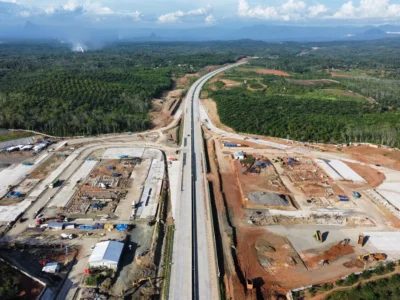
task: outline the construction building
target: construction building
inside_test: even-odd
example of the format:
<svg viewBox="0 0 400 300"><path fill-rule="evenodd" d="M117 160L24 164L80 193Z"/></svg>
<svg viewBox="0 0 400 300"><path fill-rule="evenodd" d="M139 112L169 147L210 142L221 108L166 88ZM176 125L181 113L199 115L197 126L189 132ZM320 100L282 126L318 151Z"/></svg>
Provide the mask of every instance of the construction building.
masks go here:
<svg viewBox="0 0 400 300"><path fill-rule="evenodd" d="M110 269L117 270L120 258L124 247L124 243L113 241L106 241L97 243L90 257L88 262L90 267L93 268L105 267Z"/></svg>

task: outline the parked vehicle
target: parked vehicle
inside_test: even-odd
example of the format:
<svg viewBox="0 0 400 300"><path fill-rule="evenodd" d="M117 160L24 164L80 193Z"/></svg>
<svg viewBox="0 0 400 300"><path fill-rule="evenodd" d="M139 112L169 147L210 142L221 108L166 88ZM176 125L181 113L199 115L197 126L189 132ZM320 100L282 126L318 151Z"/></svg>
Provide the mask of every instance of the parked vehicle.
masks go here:
<svg viewBox="0 0 400 300"><path fill-rule="evenodd" d="M74 235L72 234L68 234L62 233L61 236L62 239L73 239L74 237Z"/></svg>
<svg viewBox="0 0 400 300"><path fill-rule="evenodd" d="M49 186L50 188L54 188L59 182L60 181L59 178L57 178L52 181L54 182L51 182Z"/></svg>

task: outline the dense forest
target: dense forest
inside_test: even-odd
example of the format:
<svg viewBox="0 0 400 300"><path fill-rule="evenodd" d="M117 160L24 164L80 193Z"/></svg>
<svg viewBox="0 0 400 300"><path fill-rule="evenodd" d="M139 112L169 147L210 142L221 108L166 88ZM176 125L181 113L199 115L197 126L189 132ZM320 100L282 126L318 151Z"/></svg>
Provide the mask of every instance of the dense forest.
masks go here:
<svg viewBox="0 0 400 300"><path fill-rule="evenodd" d="M381 106L362 102L345 100L341 101L322 100L313 98L302 98L298 99L292 96L268 95L263 91L250 91L242 87L236 87L229 90L220 90L212 93L212 97L217 103L221 121L239 132L248 133L255 133L263 135L287 138L302 141L327 142L348 142L352 141L363 142L368 141L381 144L392 145L398 145L400 130L400 112L394 111L382 112Z"/></svg>
<svg viewBox="0 0 400 300"><path fill-rule="evenodd" d="M376 76L390 78L398 78L400 75L400 62L398 58L400 54L400 39L387 39L385 40L362 41L346 42L320 42L297 44L299 43L283 43L287 49L277 55L261 56L251 62L254 65L261 65L268 68L286 71L296 73L302 76L312 76L315 71L327 69L354 70L370 70L376 72ZM383 75L380 71L384 71Z"/></svg>
<svg viewBox="0 0 400 300"><path fill-rule="evenodd" d="M400 95L399 77L400 73L400 38L379 41L312 43L269 43L247 40L227 42L193 42L147 43L120 42L104 45L100 50L88 45L89 52L81 53L71 51L72 45L58 41L6 42L0 45L0 128L16 128L31 129L61 136L95 134L128 131L140 131L150 128L149 113L152 98L161 96L164 91L173 88L175 78L198 71L205 66L230 63L244 57L250 57L248 68L273 68L289 72L291 76L286 78L247 72L232 71L226 74L230 79L242 82L244 77L249 80L249 86L257 91L251 92L244 87L237 87L231 90L224 89L221 81L217 91L212 91L218 103L222 120L239 131L250 132L296 139L330 142L345 141L370 141L398 146ZM357 100L343 93L338 97L328 90L324 83L311 85L296 84L293 80L317 79L334 79L337 83L330 83L329 89L349 90L360 94ZM339 77L332 77L333 72L341 72Z"/></svg>
<svg viewBox="0 0 400 300"><path fill-rule="evenodd" d="M71 52L71 45L53 41L44 41L40 42L19 42L5 43L0 45L0 128L14 128L31 129L55 135L86 135L115 132L144 130L151 127L148 117L152 98L161 96L163 92L173 87L173 79L188 73L197 71L207 65L216 65L233 62L245 56L245 50L260 47L257 42L237 43L149 43L145 44L135 43L116 43L108 45L101 49L80 53Z"/></svg>
<svg viewBox="0 0 400 300"><path fill-rule="evenodd" d="M400 147L400 82L399 78L400 64L394 57L400 53L397 40L391 41L365 42L363 53L360 50L361 43L326 43L324 47L301 47L298 52L287 53L277 56L251 58L247 66L227 71L218 81L207 86L208 95L216 101L222 122L240 132L251 133L286 138L303 141L322 142L369 142ZM266 68L273 68L288 72L288 76L276 76L259 72ZM238 82L227 87L223 81Z"/></svg>

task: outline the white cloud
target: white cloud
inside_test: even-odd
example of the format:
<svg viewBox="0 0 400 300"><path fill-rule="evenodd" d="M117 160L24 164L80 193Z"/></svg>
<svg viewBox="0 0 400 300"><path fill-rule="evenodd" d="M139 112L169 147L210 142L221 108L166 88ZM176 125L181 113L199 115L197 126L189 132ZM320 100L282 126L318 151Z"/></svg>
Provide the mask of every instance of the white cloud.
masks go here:
<svg viewBox="0 0 400 300"><path fill-rule="evenodd" d="M400 18L400 4L391 4L391 0L361 0L355 5L353 1L348 1L341 6L338 11L329 14L329 9L325 5L318 3L308 7L304 1L300 0L287 0L280 5L276 6L271 6L257 5L253 7L250 6L248 0L238 0L238 17L255 18L269 20L280 20L287 21L313 19L319 18L326 19L347 19L351 20L358 19L380 19L384 20Z"/></svg>
<svg viewBox="0 0 400 300"><path fill-rule="evenodd" d="M31 12L26 10L22 11L18 14L22 17L26 17L24 18L29 17L31 16Z"/></svg>
<svg viewBox="0 0 400 300"><path fill-rule="evenodd" d="M77 9L77 8L81 6L74 0L70 0L62 7L66 10L72 11Z"/></svg>
<svg viewBox="0 0 400 300"><path fill-rule="evenodd" d="M320 4L317 4L317 5L309 7L308 10L308 16L313 18L316 17L326 14L328 12L328 8L324 5Z"/></svg>
<svg viewBox="0 0 400 300"><path fill-rule="evenodd" d="M343 19L392 19L400 17L400 4L390 4L390 0L360 0L358 6L354 5L353 0L343 4L337 12L333 14L332 18Z"/></svg>
<svg viewBox="0 0 400 300"><path fill-rule="evenodd" d="M216 22L216 20L212 14L208 15L205 19L205 23L209 25L214 25Z"/></svg>
<svg viewBox="0 0 400 300"><path fill-rule="evenodd" d="M198 17L211 16L210 21L212 17L213 16L208 14L212 11L212 8L209 4L207 7L195 9L196 10L190 10L185 12L180 10L177 11L172 13L169 13L159 16L157 22L160 23L175 23L182 22L182 20L186 17Z"/></svg>
<svg viewBox="0 0 400 300"><path fill-rule="evenodd" d="M270 20L282 20L286 21L295 20L302 18L306 9L306 3L303 1L293 0L289 0L281 5L279 6L268 6L258 5L252 8L250 8L247 0L239 0L238 11L238 17L256 18Z"/></svg>
<svg viewBox="0 0 400 300"><path fill-rule="evenodd" d="M142 13L138 11L115 11L108 7L103 5L98 2L92 2L87 0L85 3L81 4L75 0L68 0L64 5L57 7L53 6L47 7L44 11L47 15L54 16L63 14L63 15L67 14L72 15L72 14L79 15L83 15L94 18L95 21L105 20L107 18L129 18L135 21L140 21L141 19Z"/></svg>

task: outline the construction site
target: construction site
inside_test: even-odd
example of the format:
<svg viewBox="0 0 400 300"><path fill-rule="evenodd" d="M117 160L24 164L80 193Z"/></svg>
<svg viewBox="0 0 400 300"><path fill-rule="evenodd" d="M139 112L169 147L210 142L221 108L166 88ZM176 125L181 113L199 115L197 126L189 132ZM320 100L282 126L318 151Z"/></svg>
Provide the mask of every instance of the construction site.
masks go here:
<svg viewBox="0 0 400 300"><path fill-rule="evenodd" d="M307 153L292 153L269 147L253 147L247 139L241 144L231 138L228 142L226 136L222 141L204 126L210 165L209 181L214 189L215 212L218 219L221 236L220 243L226 258L224 280L227 287L227 294L233 293L236 299L259 299L261 294L265 299L290 298L291 290L314 284L334 281L351 273L375 266L379 262L393 261L400 258L400 247L388 247L385 240L395 236L392 232L399 224L389 210L391 205L382 206L377 195L374 200L370 195L377 191L386 178L382 173L369 167L334 159L326 159ZM235 251L229 251L229 243L233 244Z"/></svg>
<svg viewBox="0 0 400 300"><path fill-rule="evenodd" d="M196 105L203 81L197 81L192 88L183 90L165 100L155 98L156 106L150 118L156 120L154 128L140 133L113 133L91 137L45 138L7 145L0 155L0 257L21 271L39 280L30 291L39 299L161 299L185 297L189 299L195 292L207 299L293 299L292 292L335 281L349 275L400 259L400 244L392 242L400 238L400 159L388 151L364 145L343 147L339 152L336 145L309 144L281 139L236 133L219 122L216 104L206 106L206 100L200 101L200 110ZM210 79L214 73L208 73L202 80Z"/></svg>
<svg viewBox="0 0 400 300"><path fill-rule="evenodd" d="M165 170L166 166L164 156L160 150L141 147L121 148L94 146L90 144L78 143L72 147L61 141L55 145L57 150L44 152L31 163L11 166L18 171L12 171L11 167L5 168L2 175L5 179L8 174L15 174L6 181L11 183L1 187L0 212L1 229L5 237L0 245L1 256L21 270L38 278L50 297L65 298L68 294L75 293L75 297L82 299L124 295L139 299L146 295L158 294L162 285L163 272L157 271L163 255L165 239L163 225L155 226L155 219L165 219L168 211L165 206L168 202L162 197L165 186ZM118 272L114 271L106 276L101 275L103 271L93 267L88 262L91 253L98 243L109 240L118 241L127 249L118 256ZM78 283L72 291L62 281L71 275ZM90 282L97 276L103 278L98 283L99 289ZM107 277L111 279L104 282Z"/></svg>

